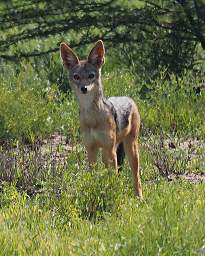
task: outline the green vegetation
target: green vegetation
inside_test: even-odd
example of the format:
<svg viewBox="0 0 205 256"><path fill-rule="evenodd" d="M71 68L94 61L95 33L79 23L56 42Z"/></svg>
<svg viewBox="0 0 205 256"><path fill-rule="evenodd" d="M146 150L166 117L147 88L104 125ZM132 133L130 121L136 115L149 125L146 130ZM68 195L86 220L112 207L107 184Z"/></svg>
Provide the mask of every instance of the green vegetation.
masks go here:
<svg viewBox="0 0 205 256"><path fill-rule="evenodd" d="M205 94L197 95L193 92L193 85L191 73L181 78L178 85L174 76L168 81L159 79L148 85L150 90L145 97L141 96L143 84L136 84L133 75L123 70L103 71L104 87L107 95L131 95L138 103L141 114L143 127L141 134L141 165L144 194L144 201L140 202L134 198L132 187L132 179L128 164L127 163L118 178L99 164L92 172L87 172L86 158L79 135L78 109L75 98L58 90L56 84L48 85L47 80L39 78L29 63L24 63L19 73L16 77L10 73L5 73L1 85L1 139L8 141L34 141L47 136L57 131L67 136L75 148L73 153L68 153L66 168L36 165L35 157L29 157L30 164L25 167L22 163L21 150L16 160L18 169L13 168L10 175L2 175L0 199L0 250L3 255L69 255L137 255L154 255L158 253L162 255L195 255L198 248L203 245L204 241L205 188L204 184L191 184L187 181L182 180L167 182L162 179L152 160L151 152L146 146L144 139L148 136L156 137L161 132L168 134L174 138L182 136L188 138L198 136L202 139L205 133L204 114L202 107L205 101ZM181 168L183 160L186 165L185 170L177 169L183 172L188 169L192 172L202 172L204 167L202 163L203 159L196 159L188 164L181 154L177 163ZM167 164L172 166L172 154L167 160ZM2 171L6 172L5 166L1 164ZM203 148L197 155L204 154ZM158 151L159 157L162 157L162 151ZM2 152L5 150L2 144ZM155 143L159 143L156 138Z"/></svg>
<svg viewBox="0 0 205 256"><path fill-rule="evenodd" d="M166 0L163 5L157 1L113 1L83 1L77 1L75 7L76 16L69 12L71 1L50 1L50 5L44 1L30 1L1 1L0 8L1 29L0 52L0 244L0 255L198 255L198 251L205 243L205 164L205 106L203 40L203 14L204 1L191 1L189 5L182 1L177 1L176 6ZM90 47L89 43L100 35L104 35L106 51L106 62L102 71L105 96L127 95L133 98L139 107L141 118L140 155L144 200L140 201L134 197L131 172L127 160L118 178L110 169L106 169L100 161L89 171L85 151L79 131L78 105L67 81L66 74L61 64L56 44L64 39L79 47L75 50L84 58ZM91 6L101 21L99 30L93 23L92 16L88 11ZM64 18L68 21L71 17L75 17L73 24L82 24L83 17L84 27L66 27ZM119 25L110 29L111 24L109 19L111 10L115 15ZM41 26L37 26L40 12L43 17ZM127 30L123 24L127 16ZM190 17L194 19L194 23L188 23ZM198 27L194 26L198 16ZM45 51L50 51L51 55L46 55ZM16 16L12 14L16 7ZM60 13L65 10L65 17ZM179 27L179 20L184 25ZM186 11L180 16L182 9ZM105 13L100 11L102 7Z"/></svg>
<svg viewBox="0 0 205 256"><path fill-rule="evenodd" d="M52 191L30 198L24 193L18 193L14 186L5 186L1 196L0 239L0 250L3 255L57 255L129 255L197 255L198 248L203 245L205 228L204 217L205 211L204 204L205 188L203 184L192 184L180 181L169 183L163 181L153 184L144 182L144 192L145 200L141 203L133 197L130 184L124 174L118 178L101 170L94 173L86 173L81 171L76 178L70 182L65 178L64 190L60 196ZM95 211L98 221L89 220ZM64 176L73 174L70 168Z"/></svg>

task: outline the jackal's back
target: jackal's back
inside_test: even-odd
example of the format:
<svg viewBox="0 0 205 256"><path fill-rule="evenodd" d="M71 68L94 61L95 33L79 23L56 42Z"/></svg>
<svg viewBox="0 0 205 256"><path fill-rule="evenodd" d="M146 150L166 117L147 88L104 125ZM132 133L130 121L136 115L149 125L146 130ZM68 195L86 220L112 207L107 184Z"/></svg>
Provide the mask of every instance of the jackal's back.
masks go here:
<svg viewBox="0 0 205 256"><path fill-rule="evenodd" d="M133 115L136 120L137 124L137 129L139 129L140 123L140 118L139 114L138 109L135 103L131 98L126 96L121 96L123 97L111 97L107 99L107 102L111 104L113 107L113 111L112 111L115 118L116 126L117 126L117 130L119 133L123 131L127 126L129 126Z"/></svg>

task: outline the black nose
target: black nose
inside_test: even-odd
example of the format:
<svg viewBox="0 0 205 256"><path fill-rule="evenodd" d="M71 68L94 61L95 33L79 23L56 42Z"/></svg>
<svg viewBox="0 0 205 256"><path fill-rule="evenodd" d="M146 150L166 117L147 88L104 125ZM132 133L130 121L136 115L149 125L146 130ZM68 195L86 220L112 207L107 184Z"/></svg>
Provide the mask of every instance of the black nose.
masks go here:
<svg viewBox="0 0 205 256"><path fill-rule="evenodd" d="M82 87L81 88L82 93L86 94L87 92L87 87L84 86Z"/></svg>

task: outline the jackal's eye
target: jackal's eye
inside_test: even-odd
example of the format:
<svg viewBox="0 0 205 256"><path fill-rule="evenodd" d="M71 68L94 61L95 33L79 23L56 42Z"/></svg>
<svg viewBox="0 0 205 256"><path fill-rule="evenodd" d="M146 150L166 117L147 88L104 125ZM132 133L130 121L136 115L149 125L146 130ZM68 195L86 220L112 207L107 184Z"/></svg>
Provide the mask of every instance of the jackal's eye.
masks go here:
<svg viewBox="0 0 205 256"><path fill-rule="evenodd" d="M74 74L73 77L73 79L77 81L80 80L80 76L78 74Z"/></svg>
<svg viewBox="0 0 205 256"><path fill-rule="evenodd" d="M96 76L95 75L94 73L90 73L88 76L88 79L92 79Z"/></svg>

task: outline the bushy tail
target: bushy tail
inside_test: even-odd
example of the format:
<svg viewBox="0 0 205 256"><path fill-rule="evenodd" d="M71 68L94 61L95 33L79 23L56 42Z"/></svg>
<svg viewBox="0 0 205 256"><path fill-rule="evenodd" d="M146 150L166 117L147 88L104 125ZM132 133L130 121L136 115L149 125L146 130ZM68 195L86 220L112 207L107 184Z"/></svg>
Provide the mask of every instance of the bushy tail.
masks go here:
<svg viewBox="0 0 205 256"><path fill-rule="evenodd" d="M121 169L124 161L125 155L125 153L123 143L120 143L117 148L117 161L119 172Z"/></svg>

